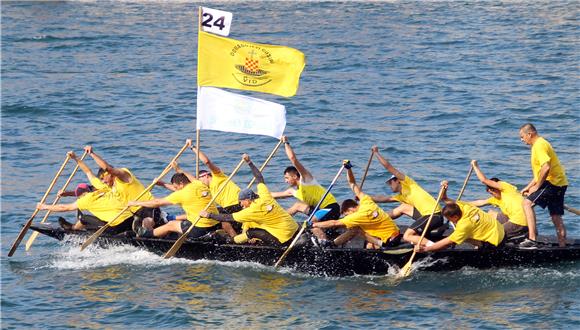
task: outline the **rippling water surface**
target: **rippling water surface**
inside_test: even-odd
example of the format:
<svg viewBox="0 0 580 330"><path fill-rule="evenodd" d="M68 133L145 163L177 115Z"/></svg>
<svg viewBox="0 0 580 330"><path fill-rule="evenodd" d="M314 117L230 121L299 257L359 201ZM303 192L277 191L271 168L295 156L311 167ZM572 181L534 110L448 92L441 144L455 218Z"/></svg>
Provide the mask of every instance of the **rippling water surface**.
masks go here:
<svg viewBox="0 0 580 330"><path fill-rule="evenodd" d="M468 269L444 273L417 272L409 279L394 287L391 276L335 278L315 277L248 263L222 263L207 261L167 260L134 248L90 249L87 253L41 236L28 254L20 250L8 260L8 249L69 150L80 151L88 143L115 165L130 167L144 182L154 179L187 138L195 136L197 3L161 3L3 2L2 7L2 115L1 304L3 328L177 328L184 327L231 328L415 328L440 326L448 328L580 328L580 267L573 263L542 268ZM566 168L570 182L565 203L580 208L580 136L578 104L578 5L577 1L523 2L387 2L373 3L219 2L209 6L233 12L232 38L291 46L302 50L308 59L297 96L289 99L252 94L287 106L287 132L300 158L324 185L329 183L345 157L351 159L359 176L375 143L393 163L435 195L441 178L451 180L450 195L457 194L472 159L478 159L484 172L523 187L530 178L529 149L520 142L516 132L522 123L531 122L551 141ZM224 169L233 169L243 151L263 160L277 142L271 138L203 131L201 137L202 148ZM288 162L280 152L264 173L272 190L285 188L281 172ZM364 187L368 192L385 193L386 172L375 162ZM463 197L467 200L485 197L484 188L473 179ZM580 237L579 218L567 213L565 220L570 236ZM538 210L540 232L554 234L546 212ZM342 180L333 190L339 199L350 197L348 186ZM191 154L182 159L184 168L194 170ZM250 181L250 172L243 168L237 181Z"/></svg>

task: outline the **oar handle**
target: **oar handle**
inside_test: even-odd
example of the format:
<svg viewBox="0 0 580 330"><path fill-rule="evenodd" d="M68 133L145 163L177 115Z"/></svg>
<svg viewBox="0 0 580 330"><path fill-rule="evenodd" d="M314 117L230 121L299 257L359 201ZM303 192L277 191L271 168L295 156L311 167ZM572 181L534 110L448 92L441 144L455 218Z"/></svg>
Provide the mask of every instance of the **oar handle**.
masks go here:
<svg viewBox="0 0 580 330"><path fill-rule="evenodd" d="M359 186L362 191L362 188L366 179L370 166L374 155L374 151L371 150L371 153L369 159L365 168L365 170Z"/></svg>
<svg viewBox="0 0 580 330"><path fill-rule="evenodd" d="M191 142L187 141L181 149L170 162L158 177L155 178L151 184L136 197L136 200L138 200L153 188L157 182L167 174L171 169L171 164L177 160L189 146ZM127 205L111 220L104 225L85 241L81 246L81 251L94 242L104 231L110 227L112 223L116 220L126 211L131 207Z"/></svg>
<svg viewBox="0 0 580 330"><path fill-rule="evenodd" d="M190 226L185 233L183 233L170 249L166 253L163 258L167 259L173 257L177 252L183 244L185 240L191 231L201 218L202 217L198 215L196 219ZM243 164L245 160L242 159L235 168L227 179L220 188L216 194L212 196L212 198L208 204L204 207L203 211L207 211L208 208L213 204L215 200L221 193L234 176L238 171Z"/></svg>
<svg viewBox="0 0 580 330"><path fill-rule="evenodd" d="M265 161L261 166L259 169L261 173L273 157L276 153L281 145L283 144L283 140L281 138L280 140L276 145ZM252 186L256 179L257 178L253 177L249 184L248 183L247 188L249 188Z"/></svg>
<svg viewBox="0 0 580 330"><path fill-rule="evenodd" d="M473 172L473 167L474 166L470 165L470 168L468 173L464 181L463 185L457 198L456 201L459 201L461 198L465 190L469 180Z"/></svg>
<svg viewBox="0 0 580 330"><path fill-rule="evenodd" d="M331 183L318 203L311 213L307 220L303 223L299 231L296 235L291 243L281 256L274 266L277 269L285 259L300 237L303 232L306 228L307 224L313 217L315 213L318 209L340 176L345 167L344 163L338 172L335 176Z"/></svg>
<svg viewBox="0 0 580 330"><path fill-rule="evenodd" d="M79 167L78 162L64 184L62 188L62 190L66 190L68 186L74 177ZM38 232L34 232L29 238L25 245L25 251L28 251L38 235ZM40 222L40 223L44 223L52 212L51 210L48 210L44 217L43 218ZM57 196L54 201L53 200L52 206L56 205L60 200L61 197L57 195ZM85 150L80 159L82 162L88 153L87 150L86 152Z"/></svg>
<svg viewBox="0 0 580 330"><path fill-rule="evenodd" d="M30 227L35 216L39 213L39 209L35 209L35 210L31 216L27 221L14 242L8 254L8 258L12 256ZM45 202L48 195L51 191L60 175L64 169L66 165L70 159L70 157L67 152L66 158L54 177L45 193L42 198L40 202L42 204Z"/></svg>

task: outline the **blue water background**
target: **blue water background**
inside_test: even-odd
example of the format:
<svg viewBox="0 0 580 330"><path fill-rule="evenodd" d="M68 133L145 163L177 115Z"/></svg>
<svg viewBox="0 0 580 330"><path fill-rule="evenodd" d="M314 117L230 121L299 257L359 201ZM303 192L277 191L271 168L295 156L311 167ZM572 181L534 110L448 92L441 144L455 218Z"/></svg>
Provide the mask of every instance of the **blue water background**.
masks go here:
<svg viewBox="0 0 580 330"><path fill-rule="evenodd" d="M443 273L418 272L396 287L387 277L318 278L248 263L220 263L208 261L165 260L129 246L81 253L75 248L40 236L29 253L19 250L13 258L5 257L21 226L32 212L69 149L81 153L83 145L90 144L113 165L130 167L144 183L153 180L188 138L195 138L197 26L197 3L39 2L2 2L1 289L2 328L324 328L573 328L580 328L580 269L578 264L485 270L466 269ZM301 161L309 167L323 185L329 183L346 157L355 164L355 173L360 177L374 143L398 167L435 195L440 179L450 180L450 196L457 195L472 159L478 159L483 172L522 187L530 180L529 149L518 140L518 127L529 121L554 145L570 181L565 203L580 209L580 136L578 103L579 52L578 1L522 2L453 2L220 2L205 5L234 12L231 38L296 47L306 54L307 62L297 95L288 99L271 95L244 93L286 105L288 124L286 130ZM208 131L201 132L202 147L218 165L229 172L245 151L260 163L277 143L273 138ZM285 188L281 173L288 162L281 151L263 173L272 190ZM388 174L374 162L364 188L369 193L388 193L384 181ZM465 201L487 197L483 187L473 178L464 195ZM546 211L537 209L540 234L555 234ZM579 217L566 213L565 220L570 236L580 237ZM340 200L352 196L343 178L333 191ZM181 161L185 169L194 170L193 159L188 152ZM244 167L235 180L248 183L251 173ZM167 192L155 188L154 193L161 197ZM79 174L73 184L85 181Z"/></svg>

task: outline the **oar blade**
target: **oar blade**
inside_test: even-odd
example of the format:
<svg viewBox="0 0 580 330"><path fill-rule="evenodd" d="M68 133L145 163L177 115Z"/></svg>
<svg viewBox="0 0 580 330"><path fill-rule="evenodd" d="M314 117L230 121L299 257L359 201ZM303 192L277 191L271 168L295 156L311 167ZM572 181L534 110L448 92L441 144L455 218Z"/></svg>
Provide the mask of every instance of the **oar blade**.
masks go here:
<svg viewBox="0 0 580 330"><path fill-rule="evenodd" d="M187 233L182 234L182 235L166 253L163 257L165 259L169 259L173 257L181 247L187 238L189 231L185 232Z"/></svg>
<svg viewBox="0 0 580 330"><path fill-rule="evenodd" d="M412 269L412 260L409 260L409 262L403 266L397 276L397 277L401 278L405 278L411 275Z"/></svg>
<svg viewBox="0 0 580 330"><path fill-rule="evenodd" d="M105 230L109 228L109 224L105 224L107 225L103 226L100 228L81 245L81 249L80 250L82 251L88 246L94 242Z"/></svg>
<svg viewBox="0 0 580 330"><path fill-rule="evenodd" d="M27 241L25 245L25 251L29 251L32 245L38 236L39 234L39 232L34 231L31 235Z"/></svg>
<svg viewBox="0 0 580 330"><path fill-rule="evenodd" d="M8 254L8 257L11 257L15 252L17 248L27 232L31 225L35 215L39 212L36 210L33 215L26 223L20 232L17 238L14 242Z"/></svg>

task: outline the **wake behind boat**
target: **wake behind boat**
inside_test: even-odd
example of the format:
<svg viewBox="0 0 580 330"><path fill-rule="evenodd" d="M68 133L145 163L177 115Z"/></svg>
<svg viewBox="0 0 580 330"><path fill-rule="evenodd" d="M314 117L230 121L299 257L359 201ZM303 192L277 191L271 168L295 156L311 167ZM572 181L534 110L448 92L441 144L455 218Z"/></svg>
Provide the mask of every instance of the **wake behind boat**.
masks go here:
<svg viewBox="0 0 580 330"><path fill-rule="evenodd" d="M570 239L567 247L559 247L556 237L541 237L542 245L536 249L523 249L511 241L498 249L481 251L465 243L452 248L430 253L419 253L416 259L425 261L419 263L421 269L431 271L446 271L459 269L465 267L482 268L529 266L567 262L575 262L580 259L580 239ZM406 244L379 250L373 250L353 247L343 248L320 248L312 245L306 238L290 252L285 260L284 266L302 273L324 276L386 275L394 267L400 268L408 261L412 251L412 245ZM286 249L282 247L242 244L224 244L214 241L207 241L187 239L175 256L192 260L241 261L254 262L272 267ZM159 238L137 238L131 231L115 235L105 233L98 238L96 243L103 247L114 245L132 245L162 255L175 243L175 239ZM94 232L66 230L51 224L36 224L29 227L33 230L58 240L73 237L85 239Z"/></svg>

